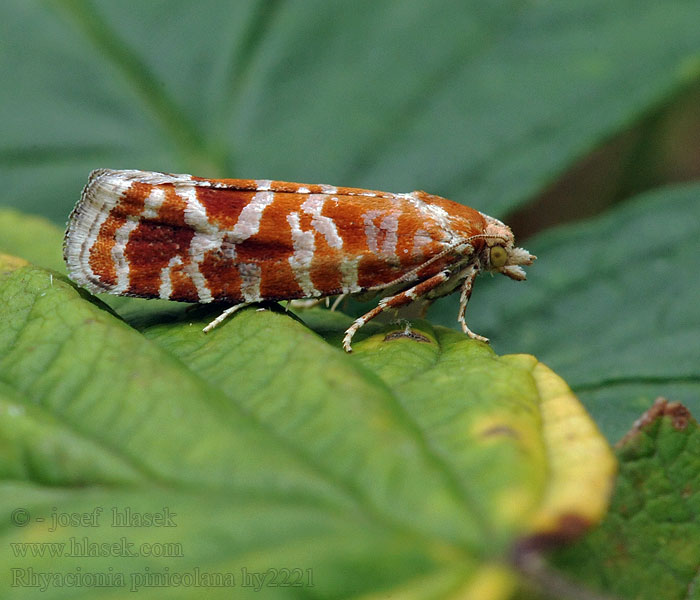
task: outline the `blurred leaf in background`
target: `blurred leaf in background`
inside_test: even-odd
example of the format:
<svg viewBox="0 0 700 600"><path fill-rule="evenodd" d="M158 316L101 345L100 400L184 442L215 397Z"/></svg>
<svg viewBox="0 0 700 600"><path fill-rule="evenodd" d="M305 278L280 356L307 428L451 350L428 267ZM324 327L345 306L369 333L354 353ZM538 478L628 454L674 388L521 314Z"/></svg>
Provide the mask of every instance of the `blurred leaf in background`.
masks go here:
<svg viewBox="0 0 700 600"><path fill-rule="evenodd" d="M424 188L500 217L537 194L574 161L697 80L700 69L697 26L700 9L695 1L543 2L352 2L238 2L106 1L56 0L49 2L9 0L2 5L0 75L7 84L0 94L2 202L63 222L90 170L98 166L193 172L203 176L260 177L406 191Z"/></svg>
<svg viewBox="0 0 700 600"><path fill-rule="evenodd" d="M62 272L59 231L36 214L62 226L92 168L137 168L211 176L272 178L403 191L423 189L469 205L513 224L517 240L540 257L523 284L480 277L467 314L471 328L492 338L495 351L532 353L568 380L611 443L617 441L658 394L684 402L696 416L700 411L698 242L700 230L700 130L700 3L695 1L459 2L223 1L6 0L0 7L0 205L22 211L0 210L0 250ZM372 414L395 394L411 406L411 379L382 368L382 335L359 342L378 351L366 365L360 355L341 358L289 319L248 311L216 333L222 352L202 351L182 307L111 298L109 304L146 339L72 291L48 272L33 271L19 296L6 291L7 307L36 317L30 337L9 312L0 381L3 416L3 493L8 511L23 497L45 513L58 503L80 512L103 503L144 503L156 511L171 500L195 519L177 533L191 545L190 561L245 560L262 568L290 557L311 556L335 574L314 591L324 598L390 591L413 597L506 598L515 585L501 553L516 537L511 530L485 545L478 534L477 553L463 552L474 512L437 511L416 523L453 524L458 549L429 532L430 542L383 522L386 513L427 509L412 491L437 489L432 499L453 497L455 486L424 483L445 476L416 447L425 431ZM324 389L304 373L313 364L332 365L322 373L335 402L363 399L370 411L363 426L386 426L398 449L419 461L396 462L399 474L347 483L356 457L350 450L335 464L307 473L306 445L285 446L291 424L317 423L320 405L299 403L291 414L287 392L308 386L320 403ZM111 375L123 393L109 402L77 360L85 350L107 366L137 356L124 379ZM378 525L346 497L391 483L404 494L392 510L383 505ZM617 500L601 534L587 545L600 555L573 572L599 585L607 534L625 510ZM445 384L440 356L417 345L397 361ZM334 345L345 317L309 311L299 316ZM633 598L645 580L644 567L612 553L610 560L628 568L626 585L605 588ZM297 365L300 377L277 381L279 396L265 392L267 375L243 363L258 356L278 375ZM431 322L455 326L456 304L452 297L436 304L429 314ZM299 337L302 356L272 343L272 322ZM679 577L673 598L696 598L700 586ZM669 486L672 497L697 498L694 480L683 487L676 477ZM664 462L649 460L637 482L658 481ZM215 385L183 368L184 360L219 373ZM232 487L228 466L246 467L244 495ZM459 457L443 449L458 480L466 475ZM457 407L443 391L432 415ZM462 374L477 357L461 356L451 366ZM428 475L416 482L401 472L408 464ZM681 437L665 432L663 448L677 448ZM697 453L677 453L698 473ZM225 337L241 328L243 351ZM427 384L414 408L433 402ZM185 422L210 441L177 431ZM169 589L164 597L190 597L191 590ZM451 339L423 327L428 342ZM56 370L30 370L41 357ZM4 532L30 540L31 529ZM388 562L367 562L372 550ZM20 378L14 370L18 363L30 369ZM70 587L54 597L75 597ZM271 476L254 469L257 458ZM291 591L266 589L272 597ZM7 259L12 274L20 263ZM151 364L154 377L139 369Z"/></svg>

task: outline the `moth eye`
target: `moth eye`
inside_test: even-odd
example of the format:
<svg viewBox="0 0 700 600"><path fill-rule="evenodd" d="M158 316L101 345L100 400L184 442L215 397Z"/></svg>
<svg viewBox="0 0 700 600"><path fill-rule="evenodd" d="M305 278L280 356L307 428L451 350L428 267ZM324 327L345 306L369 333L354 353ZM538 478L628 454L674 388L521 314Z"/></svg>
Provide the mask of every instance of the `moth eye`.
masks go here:
<svg viewBox="0 0 700 600"><path fill-rule="evenodd" d="M508 257L508 253L503 246L496 245L490 248L490 262L492 266L497 267L501 267L505 265L507 261Z"/></svg>

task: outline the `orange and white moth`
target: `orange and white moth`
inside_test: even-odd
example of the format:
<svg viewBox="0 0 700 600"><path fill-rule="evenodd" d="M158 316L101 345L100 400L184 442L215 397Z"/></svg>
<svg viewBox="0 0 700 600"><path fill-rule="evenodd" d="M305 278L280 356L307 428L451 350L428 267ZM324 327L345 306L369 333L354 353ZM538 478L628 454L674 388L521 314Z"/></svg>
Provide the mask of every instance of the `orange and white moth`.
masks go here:
<svg viewBox="0 0 700 600"><path fill-rule="evenodd" d="M481 271L498 272L518 281L526 278L521 265L530 265L535 257L522 248L515 247L512 231L503 223L472 208L420 191L402 194L326 185L311 185L267 180L209 179L183 174L101 169L92 172L69 221L64 243L64 256L71 279L92 292L203 303L219 302L233 304L204 330L208 330L240 307L260 301L326 297L369 292L382 296L377 306L353 322L342 341L346 351L351 351L351 339L358 329L383 311L421 300L431 301L460 289L459 323L469 337L487 341L467 328L464 316L475 276Z"/></svg>

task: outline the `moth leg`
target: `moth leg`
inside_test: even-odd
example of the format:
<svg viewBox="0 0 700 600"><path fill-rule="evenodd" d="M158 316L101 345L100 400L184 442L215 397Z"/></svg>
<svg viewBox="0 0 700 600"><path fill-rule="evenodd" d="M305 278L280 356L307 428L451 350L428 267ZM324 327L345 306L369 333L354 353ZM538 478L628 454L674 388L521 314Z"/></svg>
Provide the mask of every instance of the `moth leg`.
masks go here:
<svg viewBox="0 0 700 600"><path fill-rule="evenodd" d="M443 271L416 285L393 296L386 297L381 299L376 307L354 321L352 325L346 330L343 340L343 347L347 352L351 352L351 341L355 333L364 325L388 308L397 308L413 302L439 286L449 279L450 275L449 271Z"/></svg>
<svg viewBox="0 0 700 600"><path fill-rule="evenodd" d="M330 308L330 311L333 312L335 311L342 301L346 298L347 294L340 294L334 301Z"/></svg>
<svg viewBox="0 0 700 600"><path fill-rule="evenodd" d="M205 333L207 333L216 327L227 318L234 313L240 309L248 306L253 303L241 303L232 306L226 309L205 327L201 330Z"/></svg>
<svg viewBox="0 0 700 600"><path fill-rule="evenodd" d="M467 325L465 319L465 311L472 292L473 282L479 271L478 267L474 263L468 267L466 272L467 274L461 289L459 310L457 319L463 330L471 339L475 339L484 342L488 343L488 339L471 331Z"/></svg>
<svg viewBox="0 0 700 600"><path fill-rule="evenodd" d="M310 299L296 299L288 301L287 305L287 309L292 308L298 308L302 309L315 307L325 301L327 302L327 298L314 298Z"/></svg>

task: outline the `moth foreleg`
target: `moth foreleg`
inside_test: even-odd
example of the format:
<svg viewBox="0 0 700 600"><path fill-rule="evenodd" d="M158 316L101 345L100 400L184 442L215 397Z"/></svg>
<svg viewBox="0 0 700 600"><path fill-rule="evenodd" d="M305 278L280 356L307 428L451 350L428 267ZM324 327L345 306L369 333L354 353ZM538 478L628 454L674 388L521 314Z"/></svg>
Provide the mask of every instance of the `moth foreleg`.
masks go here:
<svg viewBox="0 0 700 600"><path fill-rule="evenodd" d="M230 307L225 310L206 326L201 330L205 333L207 333L216 327L227 318L234 313L240 309L248 306L252 303L240 303Z"/></svg>
<svg viewBox="0 0 700 600"><path fill-rule="evenodd" d="M471 264L466 271L466 276L462 285L460 297L460 305L457 319L465 333L471 338L488 343L488 338L476 334L470 330L466 323L465 316L466 307L471 295L473 283L479 271L478 267L474 264Z"/></svg>
<svg viewBox="0 0 700 600"><path fill-rule="evenodd" d="M364 325L387 309L401 307L423 297L432 290L438 287L448 280L450 276L449 271L443 271L416 285L408 289L389 297L382 298L376 307L354 321L352 325L346 330L343 340L343 347L347 352L351 352L351 341L355 333Z"/></svg>

